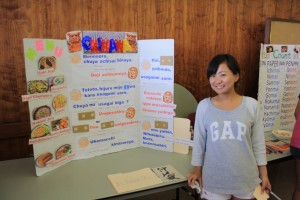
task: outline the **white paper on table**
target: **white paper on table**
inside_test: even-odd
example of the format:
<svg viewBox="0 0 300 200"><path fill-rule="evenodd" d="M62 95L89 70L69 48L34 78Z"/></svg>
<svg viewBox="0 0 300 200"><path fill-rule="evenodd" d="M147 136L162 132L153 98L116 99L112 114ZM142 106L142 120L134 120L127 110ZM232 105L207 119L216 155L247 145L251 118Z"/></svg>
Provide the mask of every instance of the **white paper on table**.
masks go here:
<svg viewBox="0 0 300 200"><path fill-rule="evenodd" d="M145 168L143 169L126 173L120 173L116 174L108 175L108 177L110 181L118 193L122 193L147 187L162 183L162 180L157 177L153 171L149 168Z"/></svg>

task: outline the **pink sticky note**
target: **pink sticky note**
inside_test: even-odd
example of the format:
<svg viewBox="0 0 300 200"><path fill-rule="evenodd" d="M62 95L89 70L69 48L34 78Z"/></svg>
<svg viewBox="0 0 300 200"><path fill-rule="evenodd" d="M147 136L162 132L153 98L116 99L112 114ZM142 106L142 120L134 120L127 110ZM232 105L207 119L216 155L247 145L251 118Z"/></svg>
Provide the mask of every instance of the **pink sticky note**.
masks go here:
<svg viewBox="0 0 300 200"><path fill-rule="evenodd" d="M36 46L36 50L39 51L43 51L44 49L44 45L43 40L36 40L35 44Z"/></svg>

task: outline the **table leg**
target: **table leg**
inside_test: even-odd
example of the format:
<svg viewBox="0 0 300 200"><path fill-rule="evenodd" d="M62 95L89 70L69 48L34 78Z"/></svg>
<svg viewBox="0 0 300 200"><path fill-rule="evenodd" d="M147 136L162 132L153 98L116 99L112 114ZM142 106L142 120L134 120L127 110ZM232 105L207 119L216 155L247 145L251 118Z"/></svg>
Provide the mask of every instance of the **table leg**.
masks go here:
<svg viewBox="0 0 300 200"><path fill-rule="evenodd" d="M176 200L179 200L179 192L180 188L176 188Z"/></svg>

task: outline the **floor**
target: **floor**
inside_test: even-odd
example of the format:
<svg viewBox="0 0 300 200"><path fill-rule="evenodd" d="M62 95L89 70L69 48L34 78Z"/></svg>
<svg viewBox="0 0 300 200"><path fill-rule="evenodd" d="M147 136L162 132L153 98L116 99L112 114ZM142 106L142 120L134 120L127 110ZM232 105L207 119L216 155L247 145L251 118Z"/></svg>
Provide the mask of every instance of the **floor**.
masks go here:
<svg viewBox="0 0 300 200"><path fill-rule="evenodd" d="M286 161L279 163L271 164L268 168L268 172L270 181L272 185L272 191L283 200L291 200L292 198L292 194L294 189L295 183L295 160L288 160L290 161ZM273 197L268 200L275 200L277 199Z"/></svg>
<svg viewBox="0 0 300 200"><path fill-rule="evenodd" d="M283 200L291 200L292 198L293 186L294 188L295 181L294 160L287 160L289 161L285 161L278 163L273 163L269 165L268 166L268 170L269 178L271 182L272 186L272 191ZM131 199L129 200L175 200L176 198L176 190L172 190L168 191L145 196ZM188 194L189 193L182 189L180 189L179 195L179 199L182 200L194 200L194 198ZM274 197L270 196L269 200L278 200Z"/></svg>

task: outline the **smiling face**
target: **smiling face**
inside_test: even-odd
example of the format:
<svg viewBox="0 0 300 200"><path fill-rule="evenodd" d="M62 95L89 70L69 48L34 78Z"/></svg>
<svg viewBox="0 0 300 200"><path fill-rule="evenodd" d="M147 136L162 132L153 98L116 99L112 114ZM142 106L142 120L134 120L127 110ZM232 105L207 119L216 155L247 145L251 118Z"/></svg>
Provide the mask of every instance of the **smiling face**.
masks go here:
<svg viewBox="0 0 300 200"><path fill-rule="evenodd" d="M137 68L135 67L130 67L128 71L128 78L133 79L137 78L138 72Z"/></svg>
<svg viewBox="0 0 300 200"><path fill-rule="evenodd" d="M172 98L172 93L170 92L165 92L163 96L163 101L166 103L172 103L173 97Z"/></svg>
<svg viewBox="0 0 300 200"><path fill-rule="evenodd" d="M226 62L224 62L219 65L217 72L209 77L209 81L212 88L217 94L228 94L232 92L235 92L235 88L234 87L235 83L237 82L239 78L239 74L233 74L233 73L229 68Z"/></svg>
<svg viewBox="0 0 300 200"><path fill-rule="evenodd" d="M134 118L135 114L135 109L132 107L131 107L127 109L126 114L126 118L130 119Z"/></svg>

